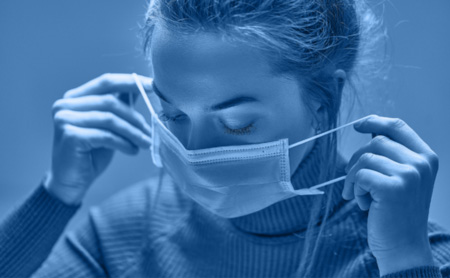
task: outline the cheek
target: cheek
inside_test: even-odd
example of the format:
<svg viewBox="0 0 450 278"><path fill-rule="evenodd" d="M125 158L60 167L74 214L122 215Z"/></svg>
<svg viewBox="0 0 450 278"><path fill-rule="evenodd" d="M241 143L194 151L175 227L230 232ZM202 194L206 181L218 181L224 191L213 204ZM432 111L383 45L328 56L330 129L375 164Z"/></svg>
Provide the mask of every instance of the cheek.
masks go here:
<svg viewBox="0 0 450 278"><path fill-rule="evenodd" d="M315 135L315 131L313 127L314 118L311 111L301 99L298 91L293 89L284 91L282 95L286 97L279 97L270 101L271 105L267 110L267 117L270 124L266 125L265 131L272 140L277 140L281 138L288 138L289 144L293 144L302 140L306 139ZM290 170L291 176L298 166L312 148L316 142L312 141L307 143L297 146L289 150Z"/></svg>
<svg viewBox="0 0 450 278"><path fill-rule="evenodd" d="M305 107L297 107L298 108L290 110L295 112L290 113L286 118L285 124L286 128L286 137L289 138L289 143L290 145L300 141L311 137L315 135L315 131L312 125L313 117L310 111ZM307 155L314 145L314 141L310 141L310 142L297 146L289 150L290 168L291 176L293 173L301 162Z"/></svg>

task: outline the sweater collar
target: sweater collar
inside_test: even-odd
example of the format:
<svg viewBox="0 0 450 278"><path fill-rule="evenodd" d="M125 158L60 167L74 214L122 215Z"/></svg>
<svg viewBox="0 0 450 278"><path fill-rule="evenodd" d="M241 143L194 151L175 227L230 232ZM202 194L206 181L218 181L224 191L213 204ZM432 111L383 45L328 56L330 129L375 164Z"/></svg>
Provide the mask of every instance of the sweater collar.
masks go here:
<svg viewBox="0 0 450 278"><path fill-rule="evenodd" d="M328 207L328 213L332 213L345 202L341 196L343 185L343 181L324 187L325 194L319 195L296 196L276 203L264 209L254 213L240 217L229 219L230 222L239 229L245 232L264 235L283 235L306 230L310 220L310 216L313 211L313 207L321 206L319 212L319 216L323 216L326 212L324 208ZM305 157L291 177L291 183L295 189L310 187L319 183L319 178L321 162L325 148L326 141L318 139L309 154ZM343 168L343 159L338 154L338 164L337 175L345 174ZM320 221L322 217L315 219L311 219L315 225ZM326 206L327 198L330 198L330 204Z"/></svg>

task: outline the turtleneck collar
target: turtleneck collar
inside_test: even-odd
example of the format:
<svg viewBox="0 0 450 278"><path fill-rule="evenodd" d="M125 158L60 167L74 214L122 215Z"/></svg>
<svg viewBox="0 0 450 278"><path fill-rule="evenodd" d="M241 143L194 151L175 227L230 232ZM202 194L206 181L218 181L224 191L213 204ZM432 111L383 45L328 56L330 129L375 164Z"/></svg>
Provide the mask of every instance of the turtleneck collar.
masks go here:
<svg viewBox="0 0 450 278"><path fill-rule="evenodd" d="M326 204L323 199L329 196L331 199L328 209L330 213L335 210L345 202L341 196L343 185L343 181L324 188L325 194L319 195L296 196L276 203L260 211L240 217L229 219L230 222L240 230L250 233L265 235L282 235L296 232L300 232L306 229L310 220L312 209L316 203ZM321 158L325 149L325 140L318 139L308 155L302 161L292 176L291 181L295 189L303 188L312 186L318 184L321 164ZM338 164L337 175L341 175L345 174L343 167L343 159L339 154L337 158ZM320 210L320 216L325 214L326 210L322 207ZM319 217L316 221L320 221L322 217Z"/></svg>

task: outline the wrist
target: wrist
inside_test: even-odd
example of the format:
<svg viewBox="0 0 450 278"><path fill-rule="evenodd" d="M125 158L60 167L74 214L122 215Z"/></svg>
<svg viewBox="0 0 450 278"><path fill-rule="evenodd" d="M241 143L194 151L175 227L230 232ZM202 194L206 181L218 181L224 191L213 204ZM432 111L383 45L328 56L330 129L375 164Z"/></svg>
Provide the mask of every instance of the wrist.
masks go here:
<svg viewBox="0 0 450 278"><path fill-rule="evenodd" d="M50 195L55 198L67 205L71 206L75 206L80 205L84 196L84 192L80 192L79 188L69 188L55 181L51 172L52 171L48 171L45 176L42 182L43 186Z"/></svg>
<svg viewBox="0 0 450 278"><path fill-rule="evenodd" d="M430 246L428 241L422 246L416 246L412 244L400 249L387 251L382 254L378 254L376 257L377 262L380 273L380 277L381 276L414 268L422 267L427 266L435 266Z"/></svg>

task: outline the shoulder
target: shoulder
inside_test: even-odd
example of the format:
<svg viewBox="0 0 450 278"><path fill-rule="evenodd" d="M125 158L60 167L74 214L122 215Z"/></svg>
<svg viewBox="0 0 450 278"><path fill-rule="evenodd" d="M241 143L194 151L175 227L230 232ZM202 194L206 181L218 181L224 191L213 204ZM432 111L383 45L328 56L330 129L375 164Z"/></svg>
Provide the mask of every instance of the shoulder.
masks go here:
<svg viewBox="0 0 450 278"><path fill-rule="evenodd" d="M134 232L142 232L150 222L155 221L155 218L163 222L166 220L172 221L181 217L188 212L192 202L173 182L168 175L163 174L148 178L130 186L125 189L118 192L98 206L93 207L90 212L96 223L103 231L119 235L130 234Z"/></svg>
<svg viewBox="0 0 450 278"><path fill-rule="evenodd" d="M99 205L90 209L89 220L95 232L104 261L109 263L108 268L115 268L115 265L124 265L123 262L128 262L132 265L139 257L151 235L156 235L163 234L170 231L171 224L183 218L186 214L190 212L191 201L176 187L167 175L157 175L132 185L120 191Z"/></svg>

